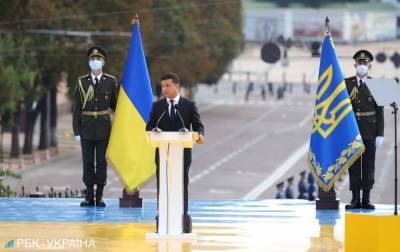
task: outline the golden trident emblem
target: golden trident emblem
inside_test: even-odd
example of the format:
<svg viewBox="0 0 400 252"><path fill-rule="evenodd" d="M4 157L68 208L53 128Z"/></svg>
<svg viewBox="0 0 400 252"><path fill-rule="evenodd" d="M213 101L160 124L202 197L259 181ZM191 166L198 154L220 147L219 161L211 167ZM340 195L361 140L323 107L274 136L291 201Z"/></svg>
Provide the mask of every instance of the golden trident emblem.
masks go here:
<svg viewBox="0 0 400 252"><path fill-rule="evenodd" d="M316 96L317 100L314 112L314 115L312 127L312 133L318 131L323 138L327 138L331 133L344 118L352 109L351 103L349 98L345 98L339 101L338 102L338 97L340 93L346 89L344 81L341 82L331 94L323 100L320 100L329 87L331 83L333 74L333 68L331 64L320 77L318 81L318 87L322 85ZM337 105L333 108L331 108L333 101Z"/></svg>

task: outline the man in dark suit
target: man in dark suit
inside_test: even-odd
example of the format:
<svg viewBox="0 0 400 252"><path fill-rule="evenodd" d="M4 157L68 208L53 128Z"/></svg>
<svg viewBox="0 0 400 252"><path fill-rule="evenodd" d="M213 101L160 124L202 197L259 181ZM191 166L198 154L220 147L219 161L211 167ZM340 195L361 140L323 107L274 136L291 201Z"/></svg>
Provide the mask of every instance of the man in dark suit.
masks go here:
<svg viewBox="0 0 400 252"><path fill-rule="evenodd" d="M117 99L117 90L118 82L115 77L102 72L106 57L106 51L102 48L98 46L93 46L87 50L88 61L91 73L78 78L75 94L73 117L73 129L76 140L81 142L83 165L83 181L86 187L86 195L85 200L81 202L81 206L91 206L106 207L102 199L104 187L106 183L107 173L107 164L105 156L111 129L111 122L109 109L115 110ZM96 203L94 200L94 185L96 184Z"/></svg>
<svg viewBox="0 0 400 252"><path fill-rule="evenodd" d="M365 146L365 152L354 163L349 169L350 183L350 189L352 192L352 199L350 204L346 205L346 209L374 209L375 207L370 202L370 192L373 187L374 182L375 160L376 149L380 147L383 142L384 126L384 114L383 107L379 107L376 103L370 91L365 83L365 79L369 78L368 71L371 67L371 63L373 60L373 56L368 50L359 50L354 54L353 59L355 60L356 76L345 79L345 81L362 139ZM363 190L362 201L360 195L360 190Z"/></svg>
<svg viewBox="0 0 400 252"><path fill-rule="evenodd" d="M146 131L151 131L157 127L163 131L178 131L183 128L190 129L199 133L199 138L196 143L202 144L204 141L204 127L202 123L196 106L194 102L180 96L179 92L180 84L179 77L173 73L165 73L161 79L161 87L164 98L153 103L149 121L146 127ZM188 214L188 200L189 168L191 164L191 149L185 147L184 152L184 222L183 233L191 233L191 220ZM155 161L157 166L157 191L159 191L159 161L158 148L156 151ZM183 125L179 114L181 115L184 125Z"/></svg>

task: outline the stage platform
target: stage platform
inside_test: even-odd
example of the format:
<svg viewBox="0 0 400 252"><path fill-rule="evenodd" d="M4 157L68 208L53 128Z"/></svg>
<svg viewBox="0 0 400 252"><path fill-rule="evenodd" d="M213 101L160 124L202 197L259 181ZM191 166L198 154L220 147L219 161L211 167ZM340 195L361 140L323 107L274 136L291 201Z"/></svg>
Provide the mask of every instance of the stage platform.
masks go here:
<svg viewBox="0 0 400 252"><path fill-rule="evenodd" d="M198 251L231 251L270 252L279 251L292 252L309 251L344 251L345 226L344 221L345 214L343 205L340 206L340 211L316 211L314 202L302 200L262 200L254 201L232 200L209 200L205 201L195 200L190 201L189 211L193 220L193 232L197 233L198 238L194 241L177 241L149 242L145 240L145 234L155 231L156 200L144 200L144 206L140 209L118 208L118 200L106 200L107 208L85 208L79 207L80 199L46 199L0 198L0 251L41 251L51 249L58 251L138 251L142 252L153 251L163 252ZM364 214L393 215L393 206L383 205L377 205L377 210L372 212L354 211Z"/></svg>

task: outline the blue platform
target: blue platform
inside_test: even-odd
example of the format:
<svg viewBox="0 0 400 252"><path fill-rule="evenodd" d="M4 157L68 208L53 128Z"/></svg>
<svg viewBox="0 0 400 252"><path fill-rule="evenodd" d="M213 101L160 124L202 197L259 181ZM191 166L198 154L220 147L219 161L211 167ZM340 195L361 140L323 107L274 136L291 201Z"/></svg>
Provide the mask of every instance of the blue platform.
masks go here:
<svg viewBox="0 0 400 252"><path fill-rule="evenodd" d="M338 211L315 211L315 203L304 200L260 200L256 201L228 200L217 201L211 200L191 200L189 208L189 212L193 220L194 232L198 233L198 240L190 246L183 246L183 251L283 251L324 251L343 251L344 245L344 206ZM79 236L96 240L98 244L96 251L111 244L118 247L123 251L132 247L143 246L143 251L161 251L159 246L147 244L144 239L145 233L155 231L154 218L156 214L156 200L144 200L143 208L139 209L129 208L119 208L117 200L106 200L107 208L85 207L79 207L80 199L41 199L19 198L0 198L0 241L32 236L47 237L59 237L65 235L69 237ZM393 206L383 205L378 205L376 211L353 211L355 212L382 215L393 215ZM95 228L98 232L92 232Z"/></svg>

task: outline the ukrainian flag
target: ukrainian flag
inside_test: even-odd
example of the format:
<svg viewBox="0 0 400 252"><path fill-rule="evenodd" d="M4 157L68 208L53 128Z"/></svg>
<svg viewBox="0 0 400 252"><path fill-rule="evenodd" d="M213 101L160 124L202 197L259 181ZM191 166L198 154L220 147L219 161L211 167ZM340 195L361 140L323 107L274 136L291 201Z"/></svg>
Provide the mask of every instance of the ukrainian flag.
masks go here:
<svg viewBox="0 0 400 252"><path fill-rule="evenodd" d="M329 191L339 177L358 159L365 149L356 121L344 80L335 51L333 41L329 29L329 21L327 17L325 34L320 61L319 75L314 113L308 158L308 164L320 188L325 191Z"/></svg>
<svg viewBox="0 0 400 252"><path fill-rule="evenodd" d="M145 129L151 110L153 99L152 91L139 29L139 22L135 20L127 58L122 79L122 84L120 89L108 147L106 155L108 159L121 179L126 189L130 192L145 182L155 174L155 164L154 160L155 154L155 150L151 147L146 138Z"/></svg>

